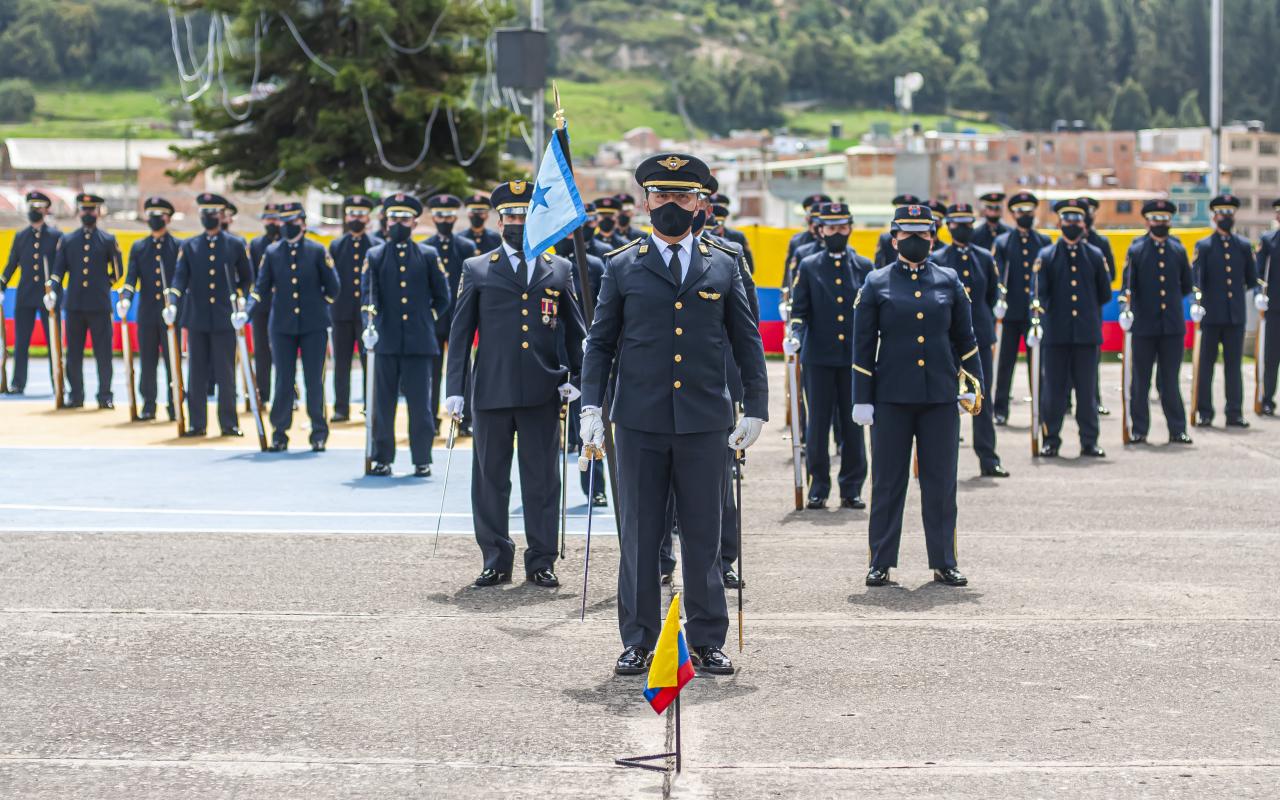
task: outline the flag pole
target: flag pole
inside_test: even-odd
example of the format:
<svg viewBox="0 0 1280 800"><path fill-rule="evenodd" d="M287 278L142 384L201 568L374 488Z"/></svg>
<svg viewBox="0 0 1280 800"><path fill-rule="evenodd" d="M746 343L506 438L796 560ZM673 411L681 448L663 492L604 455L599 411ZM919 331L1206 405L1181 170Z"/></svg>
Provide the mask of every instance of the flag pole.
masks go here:
<svg viewBox="0 0 1280 800"><path fill-rule="evenodd" d="M578 275L586 326L589 331L594 318L595 298L592 294L586 258L586 245L580 225L573 231L574 255ZM606 403L601 409L601 414L605 437L605 456L608 469L608 479L613 500L612 505L616 528L620 534L621 526L618 498L616 461L613 437ZM557 84L553 80L552 84L555 107L554 117L556 125L555 134L571 174L573 170L572 158L568 140L565 115L560 100ZM587 497L588 504L592 504L595 498Z"/></svg>
<svg viewBox="0 0 1280 800"><path fill-rule="evenodd" d="M681 727L681 719L680 698L677 694L674 703L675 733L675 772L680 773L682 769L682 750Z"/></svg>

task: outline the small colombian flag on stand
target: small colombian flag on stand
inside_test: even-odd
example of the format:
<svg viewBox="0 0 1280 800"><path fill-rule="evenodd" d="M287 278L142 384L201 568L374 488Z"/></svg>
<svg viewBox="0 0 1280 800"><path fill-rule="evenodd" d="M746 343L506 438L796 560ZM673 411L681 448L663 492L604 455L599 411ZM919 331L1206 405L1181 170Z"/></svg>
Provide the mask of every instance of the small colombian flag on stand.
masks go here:
<svg viewBox="0 0 1280 800"><path fill-rule="evenodd" d="M656 647L649 671L644 695L657 714L662 714L676 698L683 687L696 676L685 638L679 610L680 595L676 594L673 598Z"/></svg>

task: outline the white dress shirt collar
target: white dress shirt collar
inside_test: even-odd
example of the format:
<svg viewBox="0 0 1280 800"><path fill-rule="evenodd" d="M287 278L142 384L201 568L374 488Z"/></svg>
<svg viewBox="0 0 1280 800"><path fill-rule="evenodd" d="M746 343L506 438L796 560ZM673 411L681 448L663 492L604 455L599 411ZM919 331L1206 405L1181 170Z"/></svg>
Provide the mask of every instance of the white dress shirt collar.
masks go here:
<svg viewBox="0 0 1280 800"><path fill-rule="evenodd" d="M504 240L502 246L511 267L514 271L518 273L523 255ZM533 262L525 264L526 274L526 282L531 282L532 276Z"/></svg>
<svg viewBox="0 0 1280 800"><path fill-rule="evenodd" d="M690 264L695 239L690 231L681 240L673 245L655 237L651 237L653 244L658 250L664 263L669 264L670 260L670 251L673 247L678 249L680 265L680 279L682 283Z"/></svg>

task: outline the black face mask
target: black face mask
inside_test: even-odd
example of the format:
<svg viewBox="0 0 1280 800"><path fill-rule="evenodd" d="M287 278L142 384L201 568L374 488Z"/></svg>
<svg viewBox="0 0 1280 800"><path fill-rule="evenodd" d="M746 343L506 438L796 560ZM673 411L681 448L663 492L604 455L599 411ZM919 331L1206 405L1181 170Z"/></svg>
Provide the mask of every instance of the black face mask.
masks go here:
<svg viewBox="0 0 1280 800"><path fill-rule="evenodd" d="M1233 228L1235 220L1234 217L1225 217L1217 222L1218 227L1223 231L1230 232Z"/></svg>
<svg viewBox="0 0 1280 800"><path fill-rule="evenodd" d="M617 217L617 222L620 227L628 227L630 224L632 218L629 214L621 213Z"/></svg>
<svg viewBox="0 0 1280 800"><path fill-rule="evenodd" d="M829 253L836 254L842 254L846 250L848 243L849 235L836 233L823 237L823 242L826 249Z"/></svg>
<svg viewBox="0 0 1280 800"><path fill-rule="evenodd" d="M1150 228L1150 232L1154 235L1161 238L1168 237L1170 230L1170 226L1166 224L1153 224Z"/></svg>
<svg viewBox="0 0 1280 800"><path fill-rule="evenodd" d="M32 209L28 211L27 216L30 223L40 223L44 218L44 214L41 210Z"/></svg>
<svg viewBox="0 0 1280 800"><path fill-rule="evenodd" d="M929 240L917 235L912 235L905 239L897 240L899 254L903 260L913 263L922 263L927 258L931 251L931 244Z"/></svg>
<svg viewBox="0 0 1280 800"><path fill-rule="evenodd" d="M504 240L509 246L518 251L521 251L523 247L524 231L524 224L508 224L504 226L502 234Z"/></svg>
<svg viewBox="0 0 1280 800"><path fill-rule="evenodd" d="M1084 229L1083 225L1076 223L1062 224L1061 229L1062 234L1068 241L1076 241L1083 235Z"/></svg>
<svg viewBox="0 0 1280 800"><path fill-rule="evenodd" d="M166 222L164 218L158 215L153 215L148 217L148 225L150 229L155 232L158 232L162 230L166 227Z"/></svg>
<svg viewBox="0 0 1280 800"><path fill-rule="evenodd" d="M1023 214L1016 217L1015 220L1018 227L1024 230L1029 230L1034 226L1035 216L1031 214Z"/></svg>
<svg viewBox="0 0 1280 800"><path fill-rule="evenodd" d="M408 241L411 235L411 230L409 226L397 223L388 225L387 229L389 237L394 243L402 243Z"/></svg>
<svg viewBox="0 0 1280 800"><path fill-rule="evenodd" d="M302 234L303 228L300 223L292 222L284 223L282 231L285 239L293 239Z"/></svg>
<svg viewBox="0 0 1280 800"><path fill-rule="evenodd" d="M79 217L84 227L95 227L97 222L97 216L94 214L84 214Z"/></svg>
<svg viewBox="0 0 1280 800"><path fill-rule="evenodd" d="M693 217L691 225L691 233L696 237L699 235L705 226L707 218L705 212L700 210Z"/></svg>
<svg viewBox="0 0 1280 800"><path fill-rule="evenodd" d="M485 217L480 214L470 214L469 219L470 225L472 229L479 230L485 228Z"/></svg>
<svg viewBox="0 0 1280 800"><path fill-rule="evenodd" d="M268 223L264 225L264 231L267 237L272 238L278 238L280 234L280 225L276 223Z"/></svg>
<svg viewBox="0 0 1280 800"><path fill-rule="evenodd" d="M451 221L446 222L436 222L437 233L442 237L448 237L452 235L453 225L455 224Z"/></svg>
<svg viewBox="0 0 1280 800"><path fill-rule="evenodd" d="M595 236L595 227L589 223L583 223L582 230L584 238L589 240Z"/></svg>
<svg viewBox="0 0 1280 800"><path fill-rule="evenodd" d="M365 230L366 224L364 220L352 220L347 222L345 226L348 231L352 233L359 234Z"/></svg>
<svg viewBox="0 0 1280 800"><path fill-rule="evenodd" d="M654 228L661 234L670 237L680 236L690 231L694 215L692 211L680 207L677 203L670 202L653 209L650 213L650 218Z"/></svg>
<svg viewBox="0 0 1280 800"><path fill-rule="evenodd" d="M989 215L985 217L988 224L992 227L997 227L1000 223L1002 215L997 214L995 215Z"/></svg>
<svg viewBox="0 0 1280 800"><path fill-rule="evenodd" d="M598 221L597 226L602 233L609 234L614 230L617 221L612 217L603 217Z"/></svg>
<svg viewBox="0 0 1280 800"><path fill-rule="evenodd" d="M226 221L221 221L220 226L223 231L229 230L230 226L230 222Z"/></svg>
<svg viewBox="0 0 1280 800"><path fill-rule="evenodd" d="M221 223L219 216L216 212L202 212L200 216L203 229L207 231L216 231L221 229Z"/></svg>
<svg viewBox="0 0 1280 800"><path fill-rule="evenodd" d="M954 242L964 245L970 242L973 232L973 226L966 224L950 225L951 236Z"/></svg>

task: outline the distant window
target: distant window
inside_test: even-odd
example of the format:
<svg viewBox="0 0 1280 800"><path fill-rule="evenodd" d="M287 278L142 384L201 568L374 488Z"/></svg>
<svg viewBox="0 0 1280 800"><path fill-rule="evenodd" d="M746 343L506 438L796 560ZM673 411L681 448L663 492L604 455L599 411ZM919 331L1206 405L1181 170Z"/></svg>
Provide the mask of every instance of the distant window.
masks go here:
<svg viewBox="0 0 1280 800"><path fill-rule="evenodd" d="M1280 150L1280 144L1275 140L1264 140L1259 142L1258 152L1262 155L1276 155Z"/></svg>
<svg viewBox="0 0 1280 800"><path fill-rule="evenodd" d="M1247 181L1252 179L1252 169L1247 167L1237 167L1232 169L1231 175L1232 181Z"/></svg>
<svg viewBox="0 0 1280 800"><path fill-rule="evenodd" d="M1252 151L1252 140L1241 138L1233 138L1230 143L1230 151Z"/></svg>
<svg viewBox="0 0 1280 800"><path fill-rule="evenodd" d="M1116 210L1117 214L1128 214L1132 213L1133 207L1133 201L1129 200L1118 200L1116 203Z"/></svg>
<svg viewBox="0 0 1280 800"><path fill-rule="evenodd" d="M321 208L321 216L323 220L338 221L343 218L342 203L322 203Z"/></svg>
<svg viewBox="0 0 1280 800"><path fill-rule="evenodd" d="M1193 201L1177 201L1177 213L1180 215L1187 216L1194 215L1196 211L1196 203Z"/></svg>
<svg viewBox="0 0 1280 800"><path fill-rule="evenodd" d="M1240 198L1241 203L1240 208L1246 210L1253 208L1253 198L1248 196Z"/></svg>
<svg viewBox="0 0 1280 800"><path fill-rule="evenodd" d="M1274 184L1280 181L1280 169L1271 167L1267 168L1260 168L1258 171L1258 182L1268 184Z"/></svg>
<svg viewBox="0 0 1280 800"><path fill-rule="evenodd" d="M948 179L954 179L956 175L955 165L947 165L947 175Z"/></svg>

